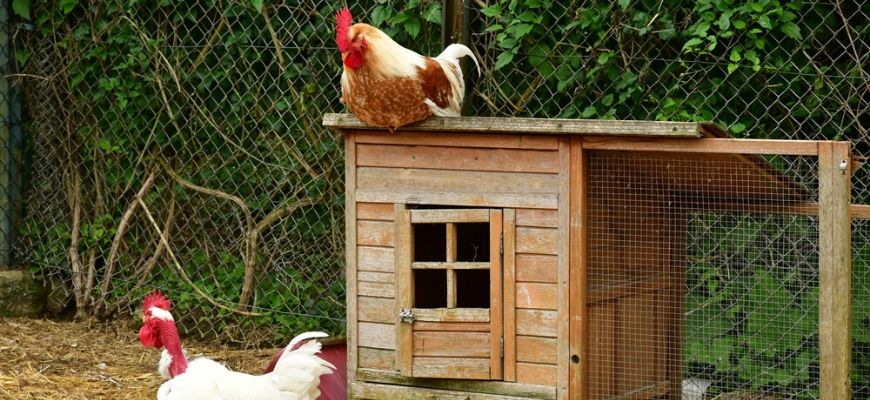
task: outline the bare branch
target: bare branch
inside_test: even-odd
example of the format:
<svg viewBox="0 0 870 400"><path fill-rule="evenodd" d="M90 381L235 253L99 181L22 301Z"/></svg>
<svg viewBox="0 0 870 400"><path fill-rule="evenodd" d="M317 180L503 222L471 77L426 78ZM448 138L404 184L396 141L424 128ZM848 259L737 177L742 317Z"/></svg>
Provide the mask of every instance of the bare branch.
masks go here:
<svg viewBox="0 0 870 400"><path fill-rule="evenodd" d="M171 248L164 232L162 231L152 215L148 207L142 199L137 199L146 216L159 236L166 249L179 276L202 298L211 304L219 308L238 314L249 316L262 316L265 314L240 310L232 308L220 303L196 285L190 278L184 270Z"/></svg>
<svg viewBox="0 0 870 400"><path fill-rule="evenodd" d="M117 230L112 242L105 268L102 287L102 293L99 300L94 306L98 309L102 309L105 305L106 300L109 293L110 284L114 274L117 255L123 237L130 220L139 204L139 200L145 196L153 184L156 176L156 170L152 170L134 197L130 202L121 219L118 225Z"/></svg>
<svg viewBox="0 0 870 400"><path fill-rule="evenodd" d="M281 219L299 208L315 204L321 199L318 197L314 198L306 198L287 204L275 209L258 222L255 227L249 229L246 236L247 240L248 257L245 262L245 273L239 301L238 308L243 310L248 307L252 296L254 292L254 287L256 268L256 259L258 252L259 238L263 231Z"/></svg>

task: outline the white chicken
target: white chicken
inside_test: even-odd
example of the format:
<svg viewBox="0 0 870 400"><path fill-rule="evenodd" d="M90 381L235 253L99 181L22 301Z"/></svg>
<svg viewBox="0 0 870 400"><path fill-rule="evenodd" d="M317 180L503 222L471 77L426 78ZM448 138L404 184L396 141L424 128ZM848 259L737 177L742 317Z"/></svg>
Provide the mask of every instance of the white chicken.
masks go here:
<svg viewBox="0 0 870 400"><path fill-rule="evenodd" d="M187 400L191 399L216 400L315 400L320 394L318 387L321 375L331 373L336 367L317 356L321 349L321 343L312 339L329 336L321 332L307 332L296 336L284 350L273 371L265 374L256 376L232 371L222 364L207 358L197 358L189 362L185 356L173 317L169 310L171 302L159 292L154 292L145 297L143 308L143 325L139 333L140 340L145 347L164 348L158 368L160 374L168 379L158 390L158 400Z"/></svg>

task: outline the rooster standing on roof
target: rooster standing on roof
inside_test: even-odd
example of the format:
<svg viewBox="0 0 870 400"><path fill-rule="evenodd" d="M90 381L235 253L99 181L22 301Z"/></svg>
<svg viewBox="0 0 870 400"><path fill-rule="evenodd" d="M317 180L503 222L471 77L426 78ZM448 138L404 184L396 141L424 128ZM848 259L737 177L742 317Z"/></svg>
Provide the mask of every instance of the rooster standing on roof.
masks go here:
<svg viewBox="0 0 870 400"><path fill-rule="evenodd" d="M477 61L470 49L462 44L451 44L441 54L434 58L423 56L398 44L383 32L371 25L360 23L351 25L352 16L347 8L342 8L337 15L337 44L342 56L344 70L341 78L342 100L359 119L372 126L388 128L392 131L399 127L422 120L431 115L450 117L459 117L465 90L462 71L458 59L465 56L470 56L480 72Z"/></svg>

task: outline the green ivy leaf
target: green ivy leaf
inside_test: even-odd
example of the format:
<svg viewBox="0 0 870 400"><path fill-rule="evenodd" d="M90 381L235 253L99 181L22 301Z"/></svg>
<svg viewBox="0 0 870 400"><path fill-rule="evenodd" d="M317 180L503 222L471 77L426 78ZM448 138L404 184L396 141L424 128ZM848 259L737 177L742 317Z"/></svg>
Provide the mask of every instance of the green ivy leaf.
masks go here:
<svg viewBox="0 0 870 400"><path fill-rule="evenodd" d="M419 19L415 18L409 18L403 25L405 30L412 38L416 38L419 34L421 30L421 23Z"/></svg>
<svg viewBox="0 0 870 400"><path fill-rule="evenodd" d="M514 57L514 53L509 51L503 51L497 58L496 63L494 69L498 70L511 63Z"/></svg>
<svg viewBox="0 0 870 400"><path fill-rule="evenodd" d="M771 21L767 15L762 15L758 20L759 25L766 29L771 29L772 27Z"/></svg>
<svg viewBox="0 0 870 400"><path fill-rule="evenodd" d="M741 20L737 20L733 21L733 26L737 29L741 30L746 28L747 27L747 23L745 21Z"/></svg>
<svg viewBox="0 0 870 400"><path fill-rule="evenodd" d="M495 17L500 16L501 12L501 5L497 4L495 4L488 7L481 9L481 13L488 17Z"/></svg>
<svg viewBox="0 0 870 400"><path fill-rule="evenodd" d="M30 12L30 8L31 0L12 0L12 6L13 12L17 15L27 20L31 20Z"/></svg>
<svg viewBox="0 0 870 400"><path fill-rule="evenodd" d="M59 5L61 9L64 14L69 14L78 4L78 0L60 0Z"/></svg>
<svg viewBox="0 0 870 400"><path fill-rule="evenodd" d="M423 19L431 23L440 25L442 22L442 7L440 2L432 2L426 9L423 14Z"/></svg>
<svg viewBox="0 0 870 400"><path fill-rule="evenodd" d="M377 5L372 11L369 17L371 19L371 23L375 26L382 26L384 22L388 20L392 15L392 10L384 5Z"/></svg>
<svg viewBox="0 0 870 400"><path fill-rule="evenodd" d="M731 14L729 13L723 13L720 17L718 21L718 25L721 30L726 30L729 28L731 24L730 19Z"/></svg>
<svg viewBox="0 0 870 400"><path fill-rule="evenodd" d="M741 61L742 57L740 51L736 48L731 50L729 58L731 62L737 62Z"/></svg>
<svg viewBox="0 0 870 400"><path fill-rule="evenodd" d="M746 125L738 122L732 125L731 124L730 131L734 134L739 134L745 131L746 129Z"/></svg>
<svg viewBox="0 0 870 400"><path fill-rule="evenodd" d="M264 0L251 0L251 4L258 13L262 13L264 4Z"/></svg>
<svg viewBox="0 0 870 400"><path fill-rule="evenodd" d="M504 29L503 25L499 24L494 24L489 26L483 31L488 32L495 32Z"/></svg>
<svg viewBox="0 0 870 400"><path fill-rule="evenodd" d="M15 57L16 61L19 66L22 66L26 64L30 57L30 52L26 50L22 49L19 49L15 51Z"/></svg>
<svg viewBox="0 0 870 400"><path fill-rule="evenodd" d="M688 49L691 49L702 43L702 40L699 38L692 38L685 43L682 49L684 51Z"/></svg>
<svg viewBox="0 0 870 400"><path fill-rule="evenodd" d="M744 52L744 58L749 61L756 65L760 64L760 60L757 54L754 50L748 50Z"/></svg>
<svg viewBox="0 0 870 400"><path fill-rule="evenodd" d="M618 0L618 4L621 10L624 11L627 9L630 3L630 0Z"/></svg>
<svg viewBox="0 0 870 400"><path fill-rule="evenodd" d="M511 26L506 31L511 34L518 39L520 39L527 35L532 29L534 27L530 24L525 23L516 24Z"/></svg>
<svg viewBox="0 0 870 400"><path fill-rule="evenodd" d="M801 34L800 29L794 22L788 22L780 26L780 30L789 37L793 39L798 40L803 39Z"/></svg>
<svg viewBox="0 0 870 400"><path fill-rule="evenodd" d="M529 49L529 62L545 79L552 75L555 69L552 63L549 59L549 54L551 50L549 45L545 44L539 44Z"/></svg>

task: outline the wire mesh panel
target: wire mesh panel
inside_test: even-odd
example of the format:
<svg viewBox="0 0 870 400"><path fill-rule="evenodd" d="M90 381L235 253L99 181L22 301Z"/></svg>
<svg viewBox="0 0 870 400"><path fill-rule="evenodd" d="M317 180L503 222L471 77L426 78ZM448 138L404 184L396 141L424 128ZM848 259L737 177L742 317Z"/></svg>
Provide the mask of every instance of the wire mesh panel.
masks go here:
<svg viewBox="0 0 870 400"><path fill-rule="evenodd" d="M866 2L799 1L795 0L745 2L629 0L617 1L578 0L570 1L537 0L533 1L468 1L469 12L480 12L471 29L471 41L483 61L485 72L474 88L473 110L478 114L545 117L715 121L737 136L813 139L850 139L861 156L870 156L870 139L867 135L868 98L857 94L866 92L870 43L867 39L868 9ZM867 178L859 186L866 191Z"/></svg>
<svg viewBox="0 0 870 400"><path fill-rule="evenodd" d="M870 244L866 238L870 238L870 219L854 219L852 225L853 238L852 263L852 327L851 331L852 337L852 386L854 399L866 399L870 398L870 357Z"/></svg>
<svg viewBox="0 0 870 400"><path fill-rule="evenodd" d="M344 328L343 154L340 137L320 126L323 113L343 108L339 102L340 55L334 47L334 3L319 1L298 3L234 1L224 2L109 1L75 3L33 2L32 23L17 25L19 69L25 74L26 105L29 110L32 165L18 258L41 272L50 287L49 312L106 318L133 311L144 293L156 287L168 292L185 335L197 335L254 346L264 341L279 343L304 329L320 329L340 335ZM353 5L356 20L378 23L394 37L424 53L440 46L440 2L403 7L371 1Z"/></svg>
<svg viewBox="0 0 870 400"><path fill-rule="evenodd" d="M815 159L701 154L591 152L588 159L589 177L589 353L589 398L719 398L723 399L764 398L819 398L818 298L819 294L818 219L800 211L799 204L817 202L816 164Z"/></svg>

